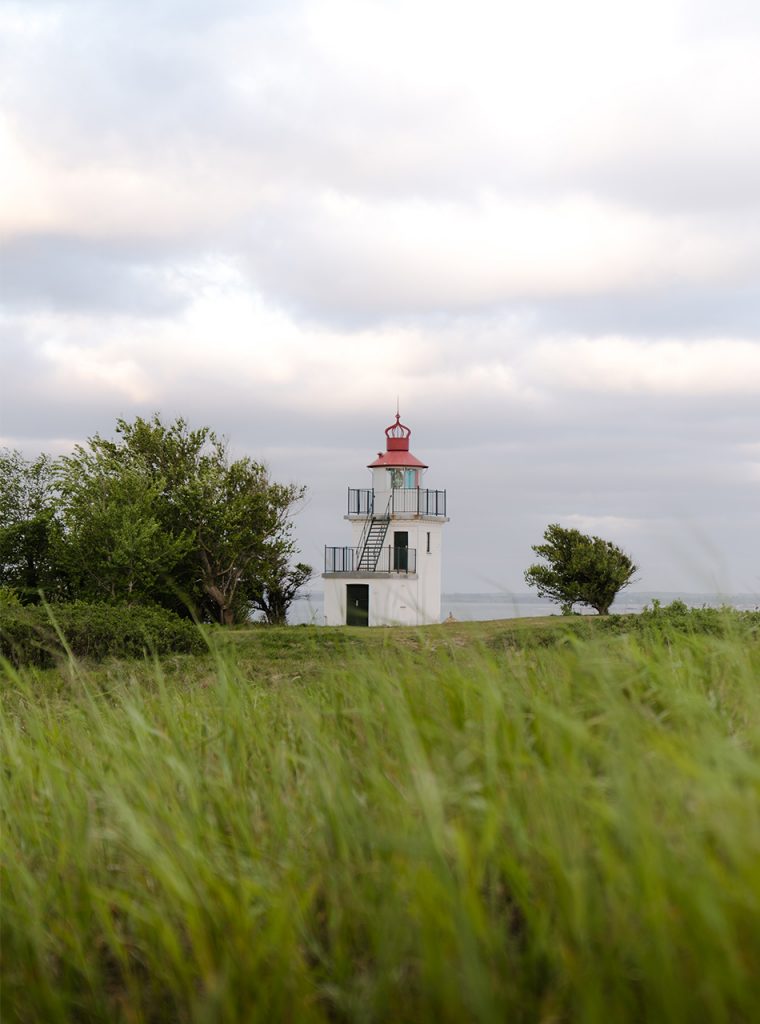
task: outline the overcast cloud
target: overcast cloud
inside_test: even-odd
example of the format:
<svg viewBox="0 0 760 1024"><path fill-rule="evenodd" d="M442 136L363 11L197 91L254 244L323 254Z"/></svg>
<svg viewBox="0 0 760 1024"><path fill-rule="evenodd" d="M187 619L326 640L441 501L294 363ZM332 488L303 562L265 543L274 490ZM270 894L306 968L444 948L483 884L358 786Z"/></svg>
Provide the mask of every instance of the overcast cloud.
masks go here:
<svg viewBox="0 0 760 1024"><path fill-rule="evenodd" d="M274 475L310 486L296 529L305 556L321 568L321 545L346 543L345 487L362 485L399 397L415 453L430 465L428 483L449 491L444 589L523 591L522 574L548 521L578 526L623 544L641 566L639 589L760 593L760 14L755 0L534 0L530 3L430 0L305 0L301 2L60 0L0 2L0 445L58 452L135 414L182 415L228 436L234 452L266 459Z"/></svg>

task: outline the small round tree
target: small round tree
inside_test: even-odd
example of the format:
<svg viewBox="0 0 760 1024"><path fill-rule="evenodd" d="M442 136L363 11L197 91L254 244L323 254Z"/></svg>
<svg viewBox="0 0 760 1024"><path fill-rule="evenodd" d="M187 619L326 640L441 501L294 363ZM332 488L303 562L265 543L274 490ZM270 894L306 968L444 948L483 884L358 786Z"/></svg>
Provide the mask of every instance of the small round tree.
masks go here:
<svg viewBox="0 0 760 1024"><path fill-rule="evenodd" d="M616 595L633 581L637 568L630 557L617 546L599 537L586 535L577 530L563 528L557 524L550 524L545 531L543 544L533 546L532 550L544 560L546 564L533 564L525 572L525 583L536 588L540 596L550 598L560 603L563 614L570 614L575 604L591 606L600 614L607 614Z"/></svg>

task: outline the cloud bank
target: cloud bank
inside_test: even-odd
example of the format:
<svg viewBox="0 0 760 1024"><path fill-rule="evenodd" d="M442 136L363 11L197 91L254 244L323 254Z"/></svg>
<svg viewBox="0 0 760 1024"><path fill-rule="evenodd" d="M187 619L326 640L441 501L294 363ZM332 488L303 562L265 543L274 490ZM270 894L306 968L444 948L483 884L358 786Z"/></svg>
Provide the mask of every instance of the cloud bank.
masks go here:
<svg viewBox="0 0 760 1024"><path fill-rule="evenodd" d="M450 589L520 588L531 549L549 520L585 525L633 550L645 589L760 590L760 547L757 543L760 424L760 158L760 25L752 3L729 2L537 3L306 0L273 4L43 0L0 8L0 248L1 442L29 450L60 450L129 416L158 409L216 427L239 450L268 459L274 473L307 482L312 497L297 522L304 552L318 563L322 543L341 543L344 486L359 486L398 396L436 484L451 492L445 585Z"/></svg>

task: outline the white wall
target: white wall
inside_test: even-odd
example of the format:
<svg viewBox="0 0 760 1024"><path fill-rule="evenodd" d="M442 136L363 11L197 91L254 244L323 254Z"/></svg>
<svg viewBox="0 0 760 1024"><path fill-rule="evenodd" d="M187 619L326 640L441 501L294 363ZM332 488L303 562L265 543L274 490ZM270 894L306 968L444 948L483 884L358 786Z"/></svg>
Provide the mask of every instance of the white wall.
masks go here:
<svg viewBox="0 0 760 1024"><path fill-rule="evenodd" d="M360 583L369 585L369 625L423 625L441 622L441 578L443 526L446 521L437 516L427 519L410 516L391 519L383 547L394 547L394 532L406 532L408 536L408 548L416 550L416 572L378 577L370 574L342 574L324 579L325 591L324 611L326 625L342 625L346 623L347 584ZM375 490L375 514L382 514L388 506L390 477L386 468L377 468L372 471L372 485ZM367 520L350 518L351 539L346 538L346 546L358 547ZM419 475L419 486L424 486L422 470ZM428 551L428 532L430 536L430 551Z"/></svg>
<svg viewBox="0 0 760 1024"><path fill-rule="evenodd" d="M324 616L326 625L346 625L346 586L347 580L344 576L339 578L324 578Z"/></svg>
<svg viewBox="0 0 760 1024"><path fill-rule="evenodd" d="M324 608L326 625L344 625L346 621L347 589L348 584L360 583L369 585L369 626L407 625L411 626L429 624L440 621L440 604L435 619L429 616L430 609L423 609L420 604L419 579L412 575L375 578L368 576L351 576L347 574L325 579L325 591Z"/></svg>
<svg viewBox="0 0 760 1024"><path fill-rule="evenodd" d="M329 625L343 625L346 621L346 586L351 583L363 583L369 586L369 626L400 624L409 625L423 625L441 622L441 565L443 524L440 520L405 519L391 521L385 542L385 546L393 546L393 532L402 531L408 533L408 546L416 550L416 572L379 577L368 574L346 574L325 578L325 622ZM352 525L355 547L364 524L355 521ZM427 551L427 537L430 533L430 552Z"/></svg>

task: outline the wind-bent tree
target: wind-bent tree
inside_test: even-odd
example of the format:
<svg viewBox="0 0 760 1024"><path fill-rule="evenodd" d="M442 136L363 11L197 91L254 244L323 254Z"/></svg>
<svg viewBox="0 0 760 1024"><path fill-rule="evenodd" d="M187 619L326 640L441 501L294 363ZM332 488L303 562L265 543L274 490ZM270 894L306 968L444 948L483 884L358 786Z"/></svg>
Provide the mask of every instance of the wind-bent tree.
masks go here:
<svg viewBox="0 0 760 1024"><path fill-rule="evenodd" d="M289 567L286 553L272 550L269 567L259 576L253 587L248 590L253 608L264 613L265 619L270 624L284 624L287 619L287 612L297 593L313 576L312 567L304 563L297 563L294 567Z"/></svg>
<svg viewBox="0 0 760 1024"><path fill-rule="evenodd" d="M62 551L61 528L57 515L57 488L54 462L45 454L30 462L17 450L2 449L0 453L0 586L13 591L22 603L38 603L41 590L52 596L63 596L67 590L67 581L61 558Z"/></svg>
<svg viewBox="0 0 760 1024"><path fill-rule="evenodd" d="M207 427L191 430L182 418L166 426L156 414L150 420L118 421L114 441L96 435L62 462L63 519L72 542L72 557L79 581L86 580L115 598L146 597L180 612L188 604L196 614L226 624L245 620L261 587L274 584L278 570L286 587L290 556L295 552L290 518L295 504L303 497L305 488L271 482L264 466L248 458L229 460L226 444Z"/></svg>
<svg viewBox="0 0 760 1024"><path fill-rule="evenodd" d="M592 607L600 614L607 614L616 595L633 581L637 568L629 556L614 544L596 536L588 536L577 530L563 528L557 524L550 524L544 532L544 544L532 546L532 550L545 560L545 564L533 564L525 572L525 583L536 588L540 596L551 598L560 604L563 614L570 614L576 604Z"/></svg>

